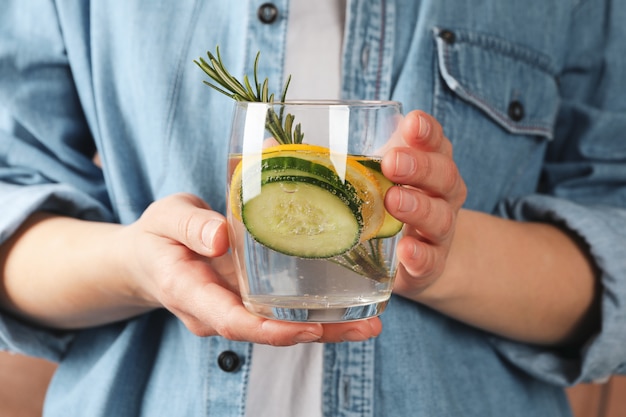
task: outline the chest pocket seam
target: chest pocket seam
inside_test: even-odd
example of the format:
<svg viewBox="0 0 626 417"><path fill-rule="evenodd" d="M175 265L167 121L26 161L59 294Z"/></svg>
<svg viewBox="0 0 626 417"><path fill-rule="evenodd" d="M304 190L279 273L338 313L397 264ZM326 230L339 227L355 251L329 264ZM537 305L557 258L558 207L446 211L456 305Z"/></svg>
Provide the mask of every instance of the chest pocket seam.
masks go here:
<svg viewBox="0 0 626 417"><path fill-rule="evenodd" d="M454 92L458 97L480 109L509 133L526 135L541 136L551 140L560 101L556 71L549 57L535 50L492 36L464 30L446 30L436 27L433 31L436 43L438 67L440 74L448 88ZM509 114L509 106L514 102L522 107L524 113L522 119L514 120Z"/></svg>

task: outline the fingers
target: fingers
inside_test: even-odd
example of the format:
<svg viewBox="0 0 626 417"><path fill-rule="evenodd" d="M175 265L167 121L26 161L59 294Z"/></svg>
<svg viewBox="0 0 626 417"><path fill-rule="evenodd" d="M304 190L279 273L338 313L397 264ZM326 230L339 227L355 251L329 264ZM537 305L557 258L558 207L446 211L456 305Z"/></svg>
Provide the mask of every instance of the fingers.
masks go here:
<svg viewBox="0 0 626 417"><path fill-rule="evenodd" d="M177 194L160 200L154 203L147 209L142 218L148 224L148 228L154 233L181 243L195 252L208 257L220 256L228 250L229 245L226 220L222 215L212 210L204 201L197 197L189 194Z"/></svg>
<svg viewBox="0 0 626 417"><path fill-rule="evenodd" d="M201 290L183 292L189 295L190 299L176 299L182 308L177 315L193 333L199 336L219 335L230 340L267 344L275 346L288 346L298 343L323 342L362 341L379 335L382 328L379 319L375 319L343 323L326 324L285 322L270 320L256 316L247 311L241 301L239 295L217 284L212 283L203 286Z"/></svg>
<svg viewBox="0 0 626 417"><path fill-rule="evenodd" d="M379 335L382 330L382 323L378 317L365 320L351 322L326 324L323 325L324 333L320 341L329 343L338 342L350 342L363 341Z"/></svg>
<svg viewBox="0 0 626 417"><path fill-rule="evenodd" d="M323 331L320 325L314 324L292 325L277 327L271 324L264 324L267 320L253 315L246 310L236 289L229 287L207 259L190 251L184 262L161 263L160 271L158 298L162 305L178 317L192 333L202 337L219 335L231 340L246 341L276 345L291 345L300 341L317 341L322 337Z"/></svg>
<svg viewBox="0 0 626 417"><path fill-rule="evenodd" d="M413 233L419 235L422 239L431 243L440 244L447 240L453 232L455 221L456 212L453 206L444 200L439 198L433 198L418 190L401 187L392 187L387 192L385 198L385 205L393 216L405 223L413 226Z"/></svg>
<svg viewBox="0 0 626 417"><path fill-rule="evenodd" d="M230 340L268 344L276 346L286 346L302 342L311 342L320 340L323 334L321 325L313 323L276 323L249 313L243 305L238 295L218 285L208 285L203 290L191 293L193 300L186 300L187 315L183 320L189 329L195 334L202 336L220 335Z"/></svg>
<svg viewBox="0 0 626 417"><path fill-rule="evenodd" d="M455 201L464 194L464 184L454 161L450 158L440 153L426 152L413 148L405 147L399 147L391 149L385 156L381 165L384 175L395 183L411 186L422 190L430 195L439 197L449 201Z"/></svg>
<svg viewBox="0 0 626 417"><path fill-rule="evenodd" d="M452 148L451 144L444 134L443 129L436 119L424 112L420 111L412 111L405 116L400 125L399 131L406 145L410 147L414 147L427 152L437 152L450 157L452 156Z"/></svg>
<svg viewBox="0 0 626 417"><path fill-rule="evenodd" d="M413 111L406 116L401 123L399 130L404 146L398 146L388 149L380 165L385 176L395 183L412 186L423 191L432 196L439 197L452 202L465 198L465 187L452 156L452 146L449 140L444 136L442 127L436 120L426 113L418 111ZM394 143L398 143L397 139Z"/></svg>
<svg viewBox="0 0 626 417"><path fill-rule="evenodd" d="M397 251L398 257L400 261L402 271L399 271L398 278L394 284L394 291L404 294L411 290L421 290L435 278L443 272L444 264L441 260L442 256L445 257L442 247L428 244L412 236L404 236L398 244Z"/></svg>
<svg viewBox="0 0 626 417"><path fill-rule="evenodd" d="M283 346L306 342L362 341L378 335L381 330L380 320L376 319L334 324L280 322L256 316L246 310L238 291L235 270L231 255L227 253L228 241L225 218L214 212L199 198L186 194L178 194L155 202L146 211L139 221L142 238L137 246L140 253L136 257L143 266L133 268L134 275L139 276L137 286L152 305L156 302L176 315L190 331L199 336L219 335L232 340Z"/></svg>
<svg viewBox="0 0 626 417"><path fill-rule="evenodd" d="M455 230L457 215L465 200L467 193L466 186L453 159L452 144L445 136L441 125L432 117L424 112L414 111L404 117L392 142L394 147L389 147L382 160L381 167L384 175L400 186L390 187L385 196L385 206L392 215L406 224L405 234L398 243L397 252L400 265L394 287L394 292L410 298L422 291L435 281L443 273Z"/></svg>
<svg viewBox="0 0 626 417"><path fill-rule="evenodd" d="M408 114L402 122L399 130L406 146L392 148L385 154L381 166L384 174L392 181L402 185L388 189L385 198L385 206L392 215L410 226L409 233L423 241L441 245L449 240L454 228L456 214L465 200L467 191L464 182L452 157L452 147L448 139L443 134L442 128L434 118L422 112L415 111Z"/></svg>

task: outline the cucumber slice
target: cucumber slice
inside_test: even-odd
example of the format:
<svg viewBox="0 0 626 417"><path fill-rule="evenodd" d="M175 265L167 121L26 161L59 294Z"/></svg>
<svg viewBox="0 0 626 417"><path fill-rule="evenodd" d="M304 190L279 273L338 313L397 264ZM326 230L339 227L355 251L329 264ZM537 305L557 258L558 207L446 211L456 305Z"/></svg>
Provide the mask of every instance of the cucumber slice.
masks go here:
<svg viewBox="0 0 626 417"><path fill-rule="evenodd" d="M376 236L385 219L385 212L382 192L373 172L349 156L345 161L344 171L339 175L335 170L329 149L317 146L302 144L296 145L281 145L263 150L262 174L265 178L290 174L306 176L319 179L327 182L336 189L346 191L352 202L352 194L357 195L353 198L360 202L363 224L360 241L364 242ZM297 174L294 170L302 172Z"/></svg>
<svg viewBox="0 0 626 417"><path fill-rule="evenodd" d="M327 168L332 171L340 183L342 188L349 188L354 189L361 203L361 211L364 222L361 234L360 241L364 242L376 236L384 221L385 213L382 191L372 171L356 161L354 157L348 156L345 160L344 172L338 175L332 161L330 149L314 145L298 144L296 145L281 145L264 150L264 157L271 158L279 155L305 160ZM339 159L345 156L338 154Z"/></svg>
<svg viewBox="0 0 626 417"><path fill-rule="evenodd" d="M353 204L360 205L361 201L355 188L350 182L342 181L336 173L328 167L301 157L287 156L277 156L262 160L262 181L265 182L292 176L314 178L325 182L335 189L344 193L346 198Z"/></svg>
<svg viewBox="0 0 626 417"><path fill-rule="evenodd" d="M243 172L242 162L238 163L232 174L229 192L229 205L235 219L241 220L255 240L279 252L305 258L324 258L343 254L357 244L376 237L385 220L384 195L373 171L356 161L354 157L348 156L338 174L329 149L313 145L299 144L295 145L280 145L263 150L260 163ZM243 202L243 189L247 184L260 188L260 193ZM318 187L309 195L300 194L289 199L290 187L309 190L313 187ZM323 232L315 236L315 226L319 219L311 216L323 213ZM272 184L283 183L282 194ZM330 232L333 228L338 230L336 235ZM279 226L288 230L278 230ZM301 236L312 236L305 239Z"/></svg>
<svg viewBox="0 0 626 417"><path fill-rule="evenodd" d="M380 160L378 160L363 158L358 158L357 161L370 170L380 185L383 197L383 199L388 189L395 185L395 184L385 177L382 172ZM382 225L374 238L385 238L394 236L402 230L403 224L402 222L394 217L385 209L385 217Z"/></svg>
<svg viewBox="0 0 626 417"><path fill-rule="evenodd" d="M258 242L272 249L285 254L305 258L328 258L347 252L357 244L361 233L362 223L360 208L349 200L343 191L334 188L326 182L312 177L296 176L268 179L261 187L261 193L242 205L242 220L250 235Z"/></svg>

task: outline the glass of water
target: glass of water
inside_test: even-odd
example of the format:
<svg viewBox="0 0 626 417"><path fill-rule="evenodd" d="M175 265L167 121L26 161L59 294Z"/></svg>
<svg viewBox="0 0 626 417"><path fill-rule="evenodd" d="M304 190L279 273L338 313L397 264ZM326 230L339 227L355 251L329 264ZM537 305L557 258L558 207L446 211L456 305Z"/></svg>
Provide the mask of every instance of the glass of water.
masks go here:
<svg viewBox="0 0 626 417"><path fill-rule="evenodd" d="M230 237L243 303L249 311L264 317L288 321L317 322L340 322L373 317L383 312L389 300L397 267L396 245L404 225L389 214L384 207L384 193L393 185L381 172L382 151L396 130L401 116L401 104L390 101L303 101L282 103L236 102L234 111L227 178L227 213Z"/></svg>

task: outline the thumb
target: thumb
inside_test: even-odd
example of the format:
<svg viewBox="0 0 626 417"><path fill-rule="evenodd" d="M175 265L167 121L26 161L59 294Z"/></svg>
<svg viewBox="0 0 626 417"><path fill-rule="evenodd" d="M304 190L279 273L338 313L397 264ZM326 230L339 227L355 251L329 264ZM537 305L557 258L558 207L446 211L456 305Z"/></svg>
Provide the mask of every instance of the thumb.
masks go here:
<svg viewBox="0 0 626 417"><path fill-rule="evenodd" d="M229 247L227 224L223 215L212 210L208 204L198 197L191 194L181 193L158 200L149 207L144 215L152 232L159 235L179 242L198 254L209 257L216 257L225 254Z"/></svg>

